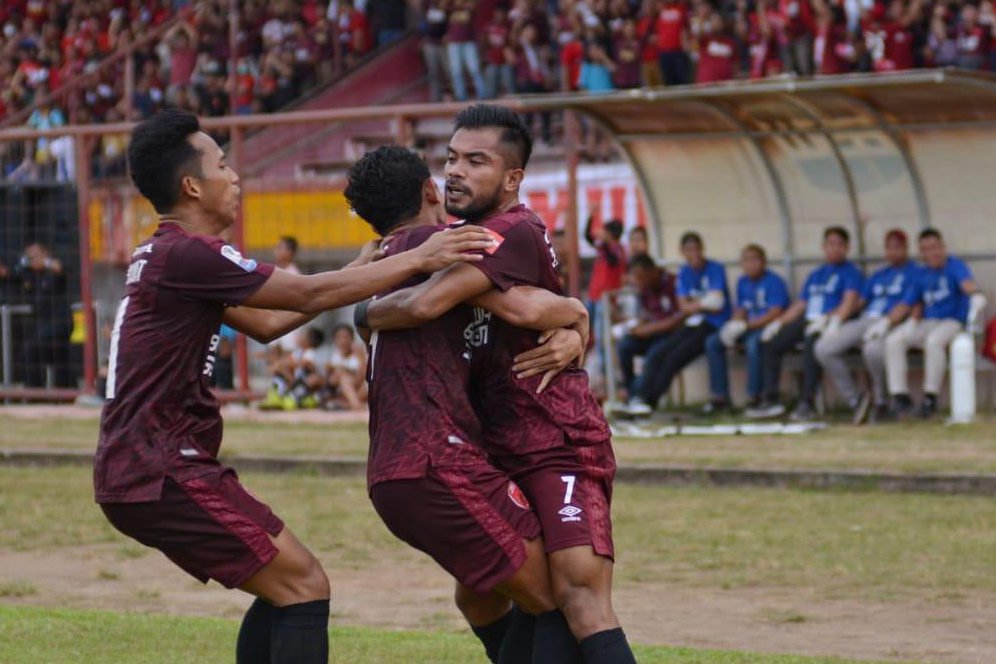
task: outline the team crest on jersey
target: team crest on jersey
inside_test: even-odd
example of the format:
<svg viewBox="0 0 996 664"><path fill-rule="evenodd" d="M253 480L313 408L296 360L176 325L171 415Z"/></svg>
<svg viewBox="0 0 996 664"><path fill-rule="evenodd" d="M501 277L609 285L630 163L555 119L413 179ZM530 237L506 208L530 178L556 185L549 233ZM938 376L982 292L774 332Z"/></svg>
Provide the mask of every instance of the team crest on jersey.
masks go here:
<svg viewBox="0 0 996 664"><path fill-rule="evenodd" d="M530 510L530 504L519 486L513 481L509 481L507 492L510 500L517 506L522 509L526 510Z"/></svg>
<svg viewBox="0 0 996 664"><path fill-rule="evenodd" d="M221 255L237 265L247 272L251 272L255 270L257 266L257 261L243 257L239 251L230 245L224 245L221 249Z"/></svg>

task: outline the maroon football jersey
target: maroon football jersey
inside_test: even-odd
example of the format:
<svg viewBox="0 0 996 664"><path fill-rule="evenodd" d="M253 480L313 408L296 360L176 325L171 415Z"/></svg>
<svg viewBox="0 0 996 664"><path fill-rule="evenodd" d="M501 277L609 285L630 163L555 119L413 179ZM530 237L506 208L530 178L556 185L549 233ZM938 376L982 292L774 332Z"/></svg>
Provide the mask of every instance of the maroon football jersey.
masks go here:
<svg viewBox="0 0 996 664"><path fill-rule="evenodd" d="M135 249L127 274L125 290L113 325L106 392L94 467L95 500L103 503L152 501L159 499L165 476L181 481L208 473L218 468L217 456L222 436L222 422L218 403L209 388L220 338L218 334L225 306L238 305L259 289L274 271L273 266L241 257L238 251L218 238L190 235L174 223L162 223L151 238Z"/></svg>
<svg viewBox="0 0 996 664"><path fill-rule="evenodd" d="M380 482L424 477L429 466L449 466L479 462L484 456L479 446L480 425L469 398L470 365L474 349L485 341L488 315L461 304L435 320L413 329L374 332L370 339L368 368L370 448L368 458L368 483L371 487ZM419 226L395 233L384 248L385 255L392 255L417 247L444 226ZM386 292L415 285L427 277L419 275Z"/></svg>
<svg viewBox="0 0 996 664"><path fill-rule="evenodd" d="M472 376L473 398L481 421L485 449L491 454L521 454L555 447L563 443L565 436L572 445L600 444L610 438L610 430L599 405L591 393L586 372L577 368L569 368L560 373L541 394L534 393L542 376L519 381L512 372L515 355L537 346L538 332L513 326L495 317L488 317L490 329L484 338L487 352L478 354ZM524 285L544 288L558 294L562 292L556 269L558 262L542 221L524 205L520 205L486 220L481 225L497 234L500 244L494 252L485 254L483 260L474 263L500 291Z"/></svg>

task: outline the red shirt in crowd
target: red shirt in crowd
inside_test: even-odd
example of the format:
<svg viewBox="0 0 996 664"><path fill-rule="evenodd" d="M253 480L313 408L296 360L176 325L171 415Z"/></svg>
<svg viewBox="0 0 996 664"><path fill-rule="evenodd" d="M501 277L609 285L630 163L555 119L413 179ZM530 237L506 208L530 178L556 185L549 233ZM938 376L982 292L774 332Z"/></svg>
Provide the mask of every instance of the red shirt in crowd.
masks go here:
<svg viewBox="0 0 996 664"><path fill-rule="evenodd" d="M509 34L509 26L505 23L498 23L492 22L487 25L485 29L485 60L486 64L501 65L505 63L505 50L508 44Z"/></svg>
<svg viewBox="0 0 996 664"><path fill-rule="evenodd" d="M987 26L976 25L970 28L964 26L960 26L957 33L957 45L959 54L973 56L986 57L990 50L990 32ZM983 62L983 69L988 69L987 63Z"/></svg>
<svg viewBox="0 0 996 664"><path fill-rule="evenodd" d="M449 15L449 20L446 38L447 42L456 43L474 42L472 19L472 13L469 9L462 7L453 10Z"/></svg>
<svg viewBox="0 0 996 664"><path fill-rule="evenodd" d="M846 25L823 25L818 27L814 44L814 57L818 73L827 75L845 73L851 71L854 53L853 45L848 41Z"/></svg>
<svg viewBox="0 0 996 664"><path fill-rule="evenodd" d="M658 59L660 50L652 32L655 28L656 17L645 16L637 19L637 37L643 45L642 50L642 62L656 63Z"/></svg>
<svg viewBox="0 0 996 664"><path fill-rule="evenodd" d="M575 91L579 89L579 81L581 65L583 61L584 53L584 47L582 43L579 39L575 39L563 46L560 53L560 62L562 67L567 74L567 80L570 90Z"/></svg>
<svg viewBox="0 0 996 664"><path fill-rule="evenodd" d="M671 52L683 50L682 35L688 24L688 10L686 5L681 2L670 1L664 4L658 15L656 22L657 46L661 52Z"/></svg>
<svg viewBox="0 0 996 664"><path fill-rule="evenodd" d="M706 35L701 38L699 44L699 61L696 78L696 83L706 83L729 80L735 77L737 58L736 43L732 37L720 34L721 35Z"/></svg>
<svg viewBox="0 0 996 664"><path fill-rule="evenodd" d="M779 11L782 21L782 41L791 41L807 34L813 34L815 30L815 23L808 0L779 0Z"/></svg>
<svg viewBox="0 0 996 664"><path fill-rule="evenodd" d="M611 244L600 242L597 247L597 256L594 262L588 292L588 298L592 301L598 301L604 292L617 290L622 287L626 269L626 253L622 245L618 242Z"/></svg>
<svg viewBox="0 0 996 664"><path fill-rule="evenodd" d="M749 27L748 36L750 59L750 76L752 80L780 74L782 70L782 64L780 58L780 51L774 27L766 34L762 27L761 22L755 14L751 14L749 18ZM770 26L775 12L768 11L767 15Z"/></svg>
<svg viewBox="0 0 996 664"><path fill-rule="evenodd" d="M621 38L615 44L615 62L617 66L614 76L615 87L622 89L638 88L641 84L641 46L638 40L628 40Z"/></svg>

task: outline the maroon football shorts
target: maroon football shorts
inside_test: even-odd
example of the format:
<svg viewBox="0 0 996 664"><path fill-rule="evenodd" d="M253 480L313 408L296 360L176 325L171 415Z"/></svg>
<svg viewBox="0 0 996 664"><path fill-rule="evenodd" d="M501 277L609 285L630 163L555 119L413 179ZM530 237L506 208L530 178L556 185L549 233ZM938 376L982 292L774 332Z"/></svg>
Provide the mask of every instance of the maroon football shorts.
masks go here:
<svg viewBox="0 0 996 664"><path fill-rule="evenodd" d="M432 466L424 478L385 481L374 485L371 490L371 498L376 511L394 535L411 546L427 554L462 584L480 593L487 593L514 575L525 562L526 552L522 541L534 539L540 534L540 525L518 486L482 459L479 463L441 468Z"/></svg>
<svg viewBox="0 0 996 664"><path fill-rule="evenodd" d="M239 587L275 558L278 552L268 535L278 536L285 525L270 509L242 486L233 470L224 469L219 472L179 482L167 477L160 500L150 502L101 504L102 509L112 525L125 535L145 545L159 550L186 572L204 583L212 578L228 588Z"/></svg>
<svg viewBox="0 0 996 664"><path fill-rule="evenodd" d="M597 554L614 560L610 506L616 465L610 441L590 446L564 446L520 455L496 457L493 461L498 468L504 471L520 486L530 502L541 524L546 552L551 553L572 547L591 545Z"/></svg>

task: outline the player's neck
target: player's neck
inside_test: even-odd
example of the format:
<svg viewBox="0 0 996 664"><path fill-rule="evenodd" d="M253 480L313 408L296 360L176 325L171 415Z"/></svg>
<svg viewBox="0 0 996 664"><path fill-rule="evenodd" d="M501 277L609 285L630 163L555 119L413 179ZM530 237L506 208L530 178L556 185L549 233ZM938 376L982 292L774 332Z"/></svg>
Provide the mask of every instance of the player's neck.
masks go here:
<svg viewBox="0 0 996 664"><path fill-rule="evenodd" d="M491 218L502 214L512 209L520 204L517 193L513 197L501 203L494 209L488 213L474 219L467 219L466 222L474 224L480 224Z"/></svg>
<svg viewBox="0 0 996 664"><path fill-rule="evenodd" d="M160 215L160 223L173 223L189 234L220 237L225 229L225 225L219 225L209 216L201 212L187 209L179 209Z"/></svg>

